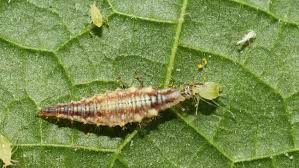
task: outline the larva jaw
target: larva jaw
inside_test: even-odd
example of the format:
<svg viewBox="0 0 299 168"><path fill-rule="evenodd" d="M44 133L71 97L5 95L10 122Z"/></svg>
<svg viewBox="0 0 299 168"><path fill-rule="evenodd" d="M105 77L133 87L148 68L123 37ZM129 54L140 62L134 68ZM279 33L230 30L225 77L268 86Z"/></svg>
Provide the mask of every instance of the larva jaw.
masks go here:
<svg viewBox="0 0 299 168"><path fill-rule="evenodd" d="M190 85L186 84L188 85L183 85L180 89L181 95L185 97L187 99L189 99L193 97L193 90L192 92L193 85Z"/></svg>

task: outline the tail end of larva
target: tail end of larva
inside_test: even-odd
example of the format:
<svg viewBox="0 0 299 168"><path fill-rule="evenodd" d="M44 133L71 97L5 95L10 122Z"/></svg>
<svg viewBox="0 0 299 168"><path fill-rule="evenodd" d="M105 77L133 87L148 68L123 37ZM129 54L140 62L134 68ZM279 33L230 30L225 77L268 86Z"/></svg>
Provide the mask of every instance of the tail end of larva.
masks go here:
<svg viewBox="0 0 299 168"><path fill-rule="evenodd" d="M55 112L57 111L55 107L44 107L46 108L42 108L37 115L37 117L45 118L50 117L54 117L58 114Z"/></svg>

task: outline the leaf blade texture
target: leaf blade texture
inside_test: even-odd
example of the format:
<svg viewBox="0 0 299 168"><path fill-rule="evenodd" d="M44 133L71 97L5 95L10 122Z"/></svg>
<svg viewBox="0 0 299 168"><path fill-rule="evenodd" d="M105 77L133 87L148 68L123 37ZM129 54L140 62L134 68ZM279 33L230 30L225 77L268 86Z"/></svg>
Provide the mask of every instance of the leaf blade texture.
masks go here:
<svg viewBox="0 0 299 168"><path fill-rule="evenodd" d="M16 150L11 159L18 160L15 166L24 167L183 167L296 167L299 163L298 147L299 143L299 96L298 92L299 29L298 0L283 1L221 0L147 0L143 1L123 0L97 0L96 3L102 14L109 21L100 28L91 28L88 10L93 1L38 1L0 0L0 130L3 135L12 141ZM195 115L194 102L190 101L181 105L186 109L183 113L179 107L162 112L160 117L140 128L133 125L127 126L125 130L121 128L97 127L62 121L43 120L35 116L40 108L52 104L75 100L118 88L119 79L129 84L139 86L135 79L136 73L141 77L145 84L157 87L177 86L192 81L199 82L212 81L220 84L223 92L217 101L218 108L202 102L199 107L199 114ZM235 44L250 30L256 31L256 39L241 51ZM196 66L203 59L207 59L208 63L201 71Z"/></svg>

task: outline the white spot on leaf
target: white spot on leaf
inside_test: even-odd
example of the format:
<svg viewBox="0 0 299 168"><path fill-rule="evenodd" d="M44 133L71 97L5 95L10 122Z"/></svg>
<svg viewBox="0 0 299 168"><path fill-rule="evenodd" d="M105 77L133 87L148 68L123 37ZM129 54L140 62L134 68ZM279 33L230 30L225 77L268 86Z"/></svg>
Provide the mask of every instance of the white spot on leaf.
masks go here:
<svg viewBox="0 0 299 168"><path fill-rule="evenodd" d="M256 38L256 33L254 31L250 31L245 35L244 36L241 40L237 42L237 45L242 45L242 46L249 43L251 41Z"/></svg>

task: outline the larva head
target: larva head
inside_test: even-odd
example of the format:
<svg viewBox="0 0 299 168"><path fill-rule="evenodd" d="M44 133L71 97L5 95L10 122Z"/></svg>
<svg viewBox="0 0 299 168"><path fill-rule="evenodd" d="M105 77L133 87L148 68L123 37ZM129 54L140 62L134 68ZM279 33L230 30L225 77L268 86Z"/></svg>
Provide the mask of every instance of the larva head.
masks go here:
<svg viewBox="0 0 299 168"><path fill-rule="evenodd" d="M218 84L214 82L208 82L204 83L197 83L183 86L182 93L186 98L199 97L209 100L212 100L218 98L220 94L220 88L219 84Z"/></svg>

